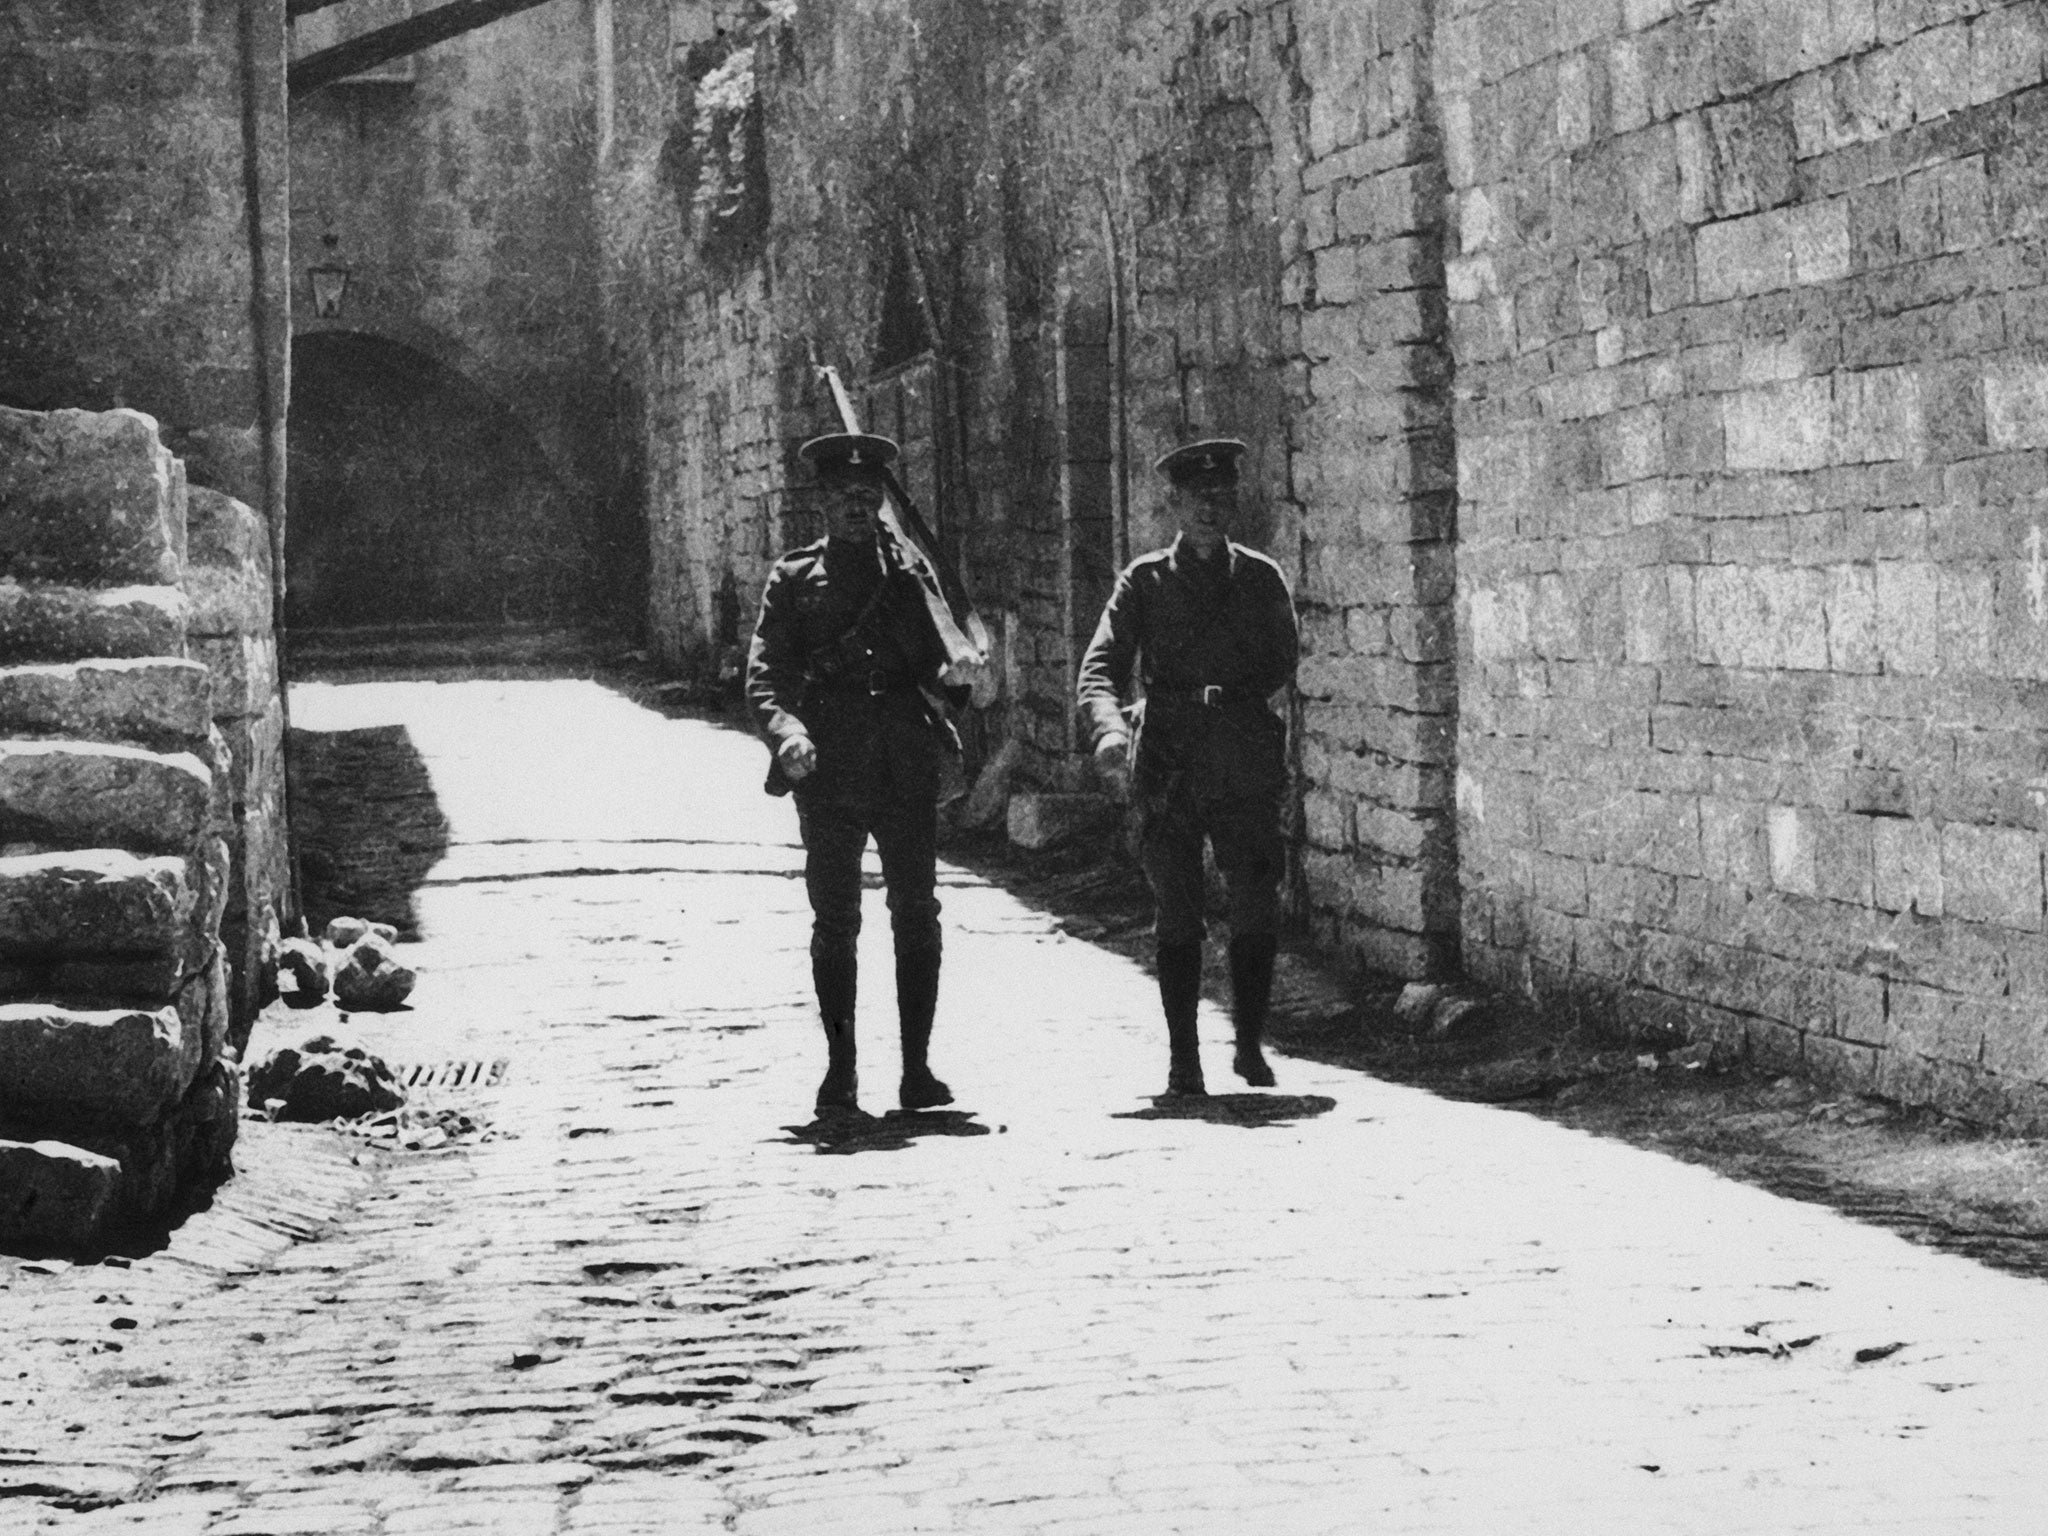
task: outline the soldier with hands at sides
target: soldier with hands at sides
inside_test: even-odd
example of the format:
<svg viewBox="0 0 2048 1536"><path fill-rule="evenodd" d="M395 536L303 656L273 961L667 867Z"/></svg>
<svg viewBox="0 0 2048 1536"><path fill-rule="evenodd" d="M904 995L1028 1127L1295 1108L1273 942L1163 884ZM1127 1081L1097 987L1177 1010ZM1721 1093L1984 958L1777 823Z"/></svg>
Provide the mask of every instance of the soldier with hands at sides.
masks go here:
<svg viewBox="0 0 2048 1536"><path fill-rule="evenodd" d="M936 1007L942 948L935 884L937 807L945 755L959 752L958 739L933 697L942 686L958 683L931 615L921 573L878 527L887 467L897 446L884 436L840 432L805 442L799 456L814 468L825 505L827 537L785 555L771 570L750 651L745 690L750 708L773 753L768 790L794 793L806 855L805 884L814 919L810 950L814 985L828 1047L828 1069L815 1098L819 1113L858 1110L855 1015L862 856L872 834L882 867L893 934L903 1069L898 1100L908 1110L950 1104L952 1092L929 1068L927 1053Z"/></svg>
<svg viewBox="0 0 2048 1536"><path fill-rule="evenodd" d="M1196 1035L1204 933L1204 839L1211 845L1227 891L1235 1072L1253 1087L1275 1082L1261 1047L1274 970L1284 858L1282 816L1288 781L1284 725L1268 698L1293 681L1299 653L1292 598L1276 563L1227 536L1238 502L1239 440L1211 439L1175 448L1154 465L1169 481L1168 508L1180 531L1172 545L1137 558L1119 577L1080 668L1077 698L1093 729L1097 770L1135 804L1143 868L1155 898L1157 977L1169 1040L1168 1096L1193 1096L1206 1092ZM1121 699L1135 681L1142 698L1128 714Z"/></svg>

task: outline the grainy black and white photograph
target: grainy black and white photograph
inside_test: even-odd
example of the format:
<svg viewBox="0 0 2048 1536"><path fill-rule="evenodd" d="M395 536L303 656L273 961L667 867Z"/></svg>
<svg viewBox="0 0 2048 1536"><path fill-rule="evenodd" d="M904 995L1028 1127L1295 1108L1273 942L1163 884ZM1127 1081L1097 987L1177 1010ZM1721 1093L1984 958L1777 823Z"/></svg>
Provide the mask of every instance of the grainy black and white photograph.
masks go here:
<svg viewBox="0 0 2048 1536"><path fill-rule="evenodd" d="M2042 1536L2048 1504L2048 0L0 0L0 1533L70 1536Z"/></svg>

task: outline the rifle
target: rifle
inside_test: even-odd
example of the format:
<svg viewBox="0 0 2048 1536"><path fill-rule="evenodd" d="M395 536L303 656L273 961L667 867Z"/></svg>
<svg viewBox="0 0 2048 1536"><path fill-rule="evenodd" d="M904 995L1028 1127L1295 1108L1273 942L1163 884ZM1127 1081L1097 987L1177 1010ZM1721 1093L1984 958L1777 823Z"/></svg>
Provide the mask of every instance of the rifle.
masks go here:
<svg viewBox="0 0 2048 1536"><path fill-rule="evenodd" d="M886 499L882 518L925 594L927 606L950 662L985 667L990 659L991 640L985 624L974 608L959 574L941 554L937 540L891 466L881 469ZM835 366L819 364L818 371L831 390L844 432L862 432L853 403Z"/></svg>

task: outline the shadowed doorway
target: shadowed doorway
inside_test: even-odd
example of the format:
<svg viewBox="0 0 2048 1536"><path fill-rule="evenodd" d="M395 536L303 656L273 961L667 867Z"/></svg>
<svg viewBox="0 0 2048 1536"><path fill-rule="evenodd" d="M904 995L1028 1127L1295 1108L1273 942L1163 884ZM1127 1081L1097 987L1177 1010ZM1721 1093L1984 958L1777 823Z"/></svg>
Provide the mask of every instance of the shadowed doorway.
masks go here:
<svg viewBox="0 0 2048 1536"><path fill-rule="evenodd" d="M592 537L584 514L519 419L469 379L415 350L369 334L330 331L301 336L293 342L289 484L287 623L294 629L345 629L421 625L578 626L593 617Z"/></svg>

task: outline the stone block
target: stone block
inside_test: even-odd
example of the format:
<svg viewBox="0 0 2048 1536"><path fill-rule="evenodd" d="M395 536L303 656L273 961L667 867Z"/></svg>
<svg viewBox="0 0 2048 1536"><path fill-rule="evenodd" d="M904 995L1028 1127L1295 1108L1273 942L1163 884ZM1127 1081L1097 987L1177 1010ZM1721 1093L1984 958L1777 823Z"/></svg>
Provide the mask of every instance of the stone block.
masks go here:
<svg viewBox="0 0 2048 1536"><path fill-rule="evenodd" d="M1941 828L1942 880L1946 915L2030 932L2042 929L2043 891L2041 835L2033 830L1953 824Z"/></svg>
<svg viewBox="0 0 2048 1536"><path fill-rule="evenodd" d="M1893 816L1873 817L1874 892L1876 906L1885 911L1916 912L1924 916L1939 917L1944 914L1940 829L1930 824Z"/></svg>
<svg viewBox="0 0 2048 1536"><path fill-rule="evenodd" d="M0 1110L10 1115L52 1118L73 1116L131 1124L147 1123L184 1091L198 1062L186 1060L184 1030L178 1009L86 1009L41 1002L0 1004Z"/></svg>
<svg viewBox="0 0 2048 1536"><path fill-rule="evenodd" d="M193 487L189 503L189 559L182 578L190 607L188 630L193 635L267 635L271 632L273 591L268 533L258 515L243 503L210 488Z"/></svg>
<svg viewBox="0 0 2048 1536"><path fill-rule="evenodd" d="M237 1135L243 1105L242 1076L225 1061L216 1061L202 1069L195 1082L166 1118L171 1136L172 1163L180 1189L217 1183L232 1175L232 1151Z"/></svg>
<svg viewBox="0 0 2048 1536"><path fill-rule="evenodd" d="M1986 103L2041 82L2043 75L2044 56L2043 19L2038 7L2031 5L2009 5L1989 11L1969 25L1969 99L1974 103Z"/></svg>
<svg viewBox="0 0 2048 1536"><path fill-rule="evenodd" d="M2048 446L2048 362L2022 357L2008 357L1986 367L1983 385L1986 429L1992 448L2003 450L2033 449Z"/></svg>
<svg viewBox="0 0 2048 1536"><path fill-rule="evenodd" d="M210 487L194 486L189 489L187 523L188 534L187 563L191 566L234 569L253 567L262 574L267 584L272 561L268 529L257 512L232 496Z"/></svg>
<svg viewBox="0 0 2048 1536"><path fill-rule="evenodd" d="M209 668L213 677L213 710L216 720L262 716L279 691L275 642L268 633L192 638L186 653Z"/></svg>
<svg viewBox="0 0 2048 1536"><path fill-rule="evenodd" d="M0 961L53 962L123 956L175 956L180 952L196 899L184 859L142 856L121 850L101 850L0 857Z"/></svg>
<svg viewBox="0 0 2048 1536"><path fill-rule="evenodd" d="M187 569L183 585L189 602L189 632L196 636L268 634L271 628L272 596L267 581L250 571L194 566Z"/></svg>
<svg viewBox="0 0 2048 1536"><path fill-rule="evenodd" d="M0 1140L0 1242L46 1245L59 1248L89 1245L96 1236L114 1201L121 1175L121 1165L117 1159L49 1139L32 1143Z"/></svg>
<svg viewBox="0 0 2048 1536"><path fill-rule="evenodd" d="M1345 946L1359 962L1373 971L1403 979L1444 978L1455 970L1455 944L1438 937L1361 924L1348 930Z"/></svg>
<svg viewBox="0 0 2048 1536"><path fill-rule="evenodd" d="M1830 387L1826 378L1815 378L1772 387L1742 390L1725 398L1723 424L1725 461L1730 470L1808 470L1823 467L1829 460L1833 411Z"/></svg>
<svg viewBox="0 0 2048 1536"><path fill-rule="evenodd" d="M211 718L211 678L204 665L163 656L0 667L0 727L15 733L79 738L90 741L136 741L195 745L206 740Z"/></svg>
<svg viewBox="0 0 2048 1536"><path fill-rule="evenodd" d="M170 586L135 586L95 590L66 586L30 585L0 578L0 663L55 661L111 657L178 657L184 655L186 603L182 592Z"/></svg>
<svg viewBox="0 0 2048 1536"><path fill-rule="evenodd" d="M56 963L48 969L47 990L67 996L83 995L167 1001L174 996L188 974L188 956L176 950L141 956L74 959Z"/></svg>
<svg viewBox="0 0 2048 1536"><path fill-rule="evenodd" d="M189 978L179 992L176 1005L180 1021L183 1070L188 1083L223 1053L230 1024L230 976L226 947L215 942L212 962L200 973Z"/></svg>
<svg viewBox="0 0 2048 1536"><path fill-rule="evenodd" d="M417 982L416 972L398 961L389 940L382 934L367 933L348 949L335 968L333 986L336 1003L342 1010L387 1011L401 1007Z"/></svg>
<svg viewBox="0 0 2048 1536"><path fill-rule="evenodd" d="M0 575L14 579L115 586L177 581L183 552L182 479L151 418L130 410L33 412L0 407Z"/></svg>
<svg viewBox="0 0 2048 1536"><path fill-rule="evenodd" d="M1012 795L1007 807L1007 831L1010 842L1027 849L1044 849L1085 837L1106 835L1115 828L1120 813L1117 803L1106 795L1029 792Z"/></svg>
<svg viewBox="0 0 2048 1536"><path fill-rule="evenodd" d="M35 843L75 847L117 847L145 853L178 853L189 849L207 826L213 788L212 775L198 757L188 752L167 754L116 744L69 741L0 741L0 843Z"/></svg>

